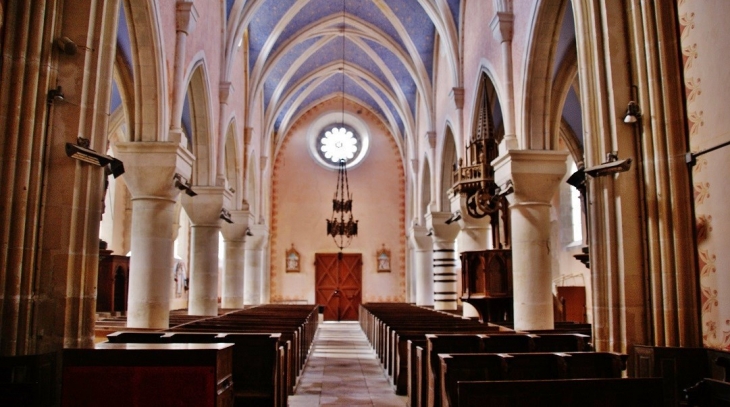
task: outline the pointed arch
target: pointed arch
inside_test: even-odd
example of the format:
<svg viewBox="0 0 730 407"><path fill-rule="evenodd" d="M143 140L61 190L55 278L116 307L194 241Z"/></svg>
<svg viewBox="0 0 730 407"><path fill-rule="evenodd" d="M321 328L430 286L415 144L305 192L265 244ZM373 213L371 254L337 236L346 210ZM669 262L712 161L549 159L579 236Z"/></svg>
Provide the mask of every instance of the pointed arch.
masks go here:
<svg viewBox="0 0 730 407"><path fill-rule="evenodd" d="M227 187L233 192L234 198L234 209L238 209L242 200L243 192L242 176L243 170L239 161L239 153L237 131L235 120L231 120L225 133L224 155L225 159L225 163L221 163L224 167L224 173L227 183Z"/></svg>
<svg viewBox="0 0 730 407"><path fill-rule="evenodd" d="M444 134L443 147L441 151L441 174L440 197L440 211L447 212L451 211L450 201L452 196L448 193L453 186L453 174L454 166L457 165L457 153L455 136L450 122L447 125Z"/></svg>
<svg viewBox="0 0 730 407"><path fill-rule="evenodd" d="M129 34L134 77L134 118L133 125L130 129L130 141L167 141L169 124L169 117L167 99L160 95L168 95L167 84L167 71L164 65L166 59L163 53L165 49L160 31L163 25L159 18L158 3L145 0L124 0L123 4L126 17Z"/></svg>
<svg viewBox="0 0 730 407"><path fill-rule="evenodd" d="M425 153L422 159L421 175L420 173L418 184L419 186L418 194L419 192L418 203L418 215L419 223L425 225L424 216L428 212L430 203L432 202L432 181L430 160Z"/></svg>
<svg viewBox="0 0 730 407"><path fill-rule="evenodd" d="M533 28L528 37L527 56L525 60L522 91L522 131L518 132L519 146L524 149L543 149L552 150L556 148L555 139L551 137L550 109L552 97L552 76L562 22L569 0L538 0L533 10L533 20L529 26Z"/></svg>
<svg viewBox="0 0 730 407"><path fill-rule="evenodd" d="M190 130L192 134L188 136L192 145L192 151L195 157L193 165L192 184L203 186L214 185L216 170L216 138L212 130L212 107L210 99L210 87L203 57L198 57L191 66L186 96L189 107Z"/></svg>
<svg viewBox="0 0 730 407"><path fill-rule="evenodd" d="M245 175L244 179L245 185L245 191L244 200L248 203L250 214L254 216L254 219L258 219L259 212L258 197L261 192L258 189L258 175L260 171L256 170L259 166L258 161L255 156L255 150L252 149L245 160L247 167L245 170Z"/></svg>

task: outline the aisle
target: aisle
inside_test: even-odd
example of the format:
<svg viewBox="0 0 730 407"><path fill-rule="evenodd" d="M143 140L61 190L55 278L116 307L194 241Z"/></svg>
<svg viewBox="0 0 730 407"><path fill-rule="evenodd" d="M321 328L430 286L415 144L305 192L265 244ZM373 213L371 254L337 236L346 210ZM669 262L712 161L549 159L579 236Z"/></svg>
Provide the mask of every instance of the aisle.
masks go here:
<svg viewBox="0 0 730 407"><path fill-rule="evenodd" d="M289 407L338 406L405 406L407 397L396 395L374 352L357 322L327 322L319 324L319 328L314 340L313 349L300 379L294 395L289 397Z"/></svg>

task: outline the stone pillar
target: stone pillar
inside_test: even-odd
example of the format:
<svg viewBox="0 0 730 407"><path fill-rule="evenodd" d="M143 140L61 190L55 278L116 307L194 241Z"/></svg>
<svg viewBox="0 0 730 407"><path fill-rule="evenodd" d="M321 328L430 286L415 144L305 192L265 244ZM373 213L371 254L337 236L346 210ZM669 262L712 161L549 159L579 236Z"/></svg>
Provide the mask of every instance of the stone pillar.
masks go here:
<svg viewBox="0 0 730 407"><path fill-rule="evenodd" d="M174 245L172 238L176 198L181 191L175 187L173 176L177 173L186 178L190 176L193 159L192 154L177 142L120 142L116 145L118 158L124 162L125 170L124 177L132 197L132 234L127 319L127 327L164 329L169 327L169 315Z"/></svg>
<svg viewBox="0 0 730 407"><path fill-rule="evenodd" d="M410 235L406 237L408 244L406 250L406 257L405 290L406 290L405 297L405 301L408 303L415 304L416 300L416 290L415 267L415 250Z"/></svg>
<svg viewBox="0 0 730 407"><path fill-rule="evenodd" d="M457 291L458 293L456 265L458 261L455 249L455 240L460 230L458 224L454 223L447 224L446 221L453 215L449 212L430 212L425 215L427 226L433 233L433 278L434 308L437 310L457 310Z"/></svg>
<svg viewBox="0 0 730 407"><path fill-rule="evenodd" d="M244 304L244 266L246 231L250 222L250 213L247 209L246 210L231 211L232 224L227 223L223 223L221 231L224 239L224 264L222 284L221 304L221 308L242 308Z"/></svg>
<svg viewBox="0 0 730 407"><path fill-rule="evenodd" d="M262 263L262 257L261 252L268 234L267 229L265 225L250 225L249 228L253 236L248 236L245 243L245 258L244 281L244 305L257 305L261 303Z"/></svg>
<svg viewBox="0 0 730 407"><path fill-rule="evenodd" d="M514 328L522 330L545 329L554 329L551 259L549 251L550 243L550 217L551 201L565 173L567 152L542 150L512 150L493 161L496 183L506 191L505 185L511 180L515 192L507 196L510 204L513 262Z"/></svg>
<svg viewBox="0 0 730 407"><path fill-rule="evenodd" d="M410 235L411 241L414 248L413 253L413 265L415 281L415 295L416 305L421 306L434 306L433 287L433 242L427 227L415 225L411 228Z"/></svg>
<svg viewBox="0 0 730 407"><path fill-rule="evenodd" d="M270 297L270 288L271 276L270 269L270 258L269 254L270 242L266 238L261 251L260 249L262 270L261 277L261 283L260 304L269 304L271 300Z"/></svg>
<svg viewBox="0 0 730 407"><path fill-rule="evenodd" d="M191 222L191 255L188 315L204 315L213 316L217 315L218 302L219 246L219 235L221 231L221 211L225 205L226 194L230 198L230 192L223 187L193 186L192 189L198 194L192 197L186 194L182 196L182 204Z"/></svg>

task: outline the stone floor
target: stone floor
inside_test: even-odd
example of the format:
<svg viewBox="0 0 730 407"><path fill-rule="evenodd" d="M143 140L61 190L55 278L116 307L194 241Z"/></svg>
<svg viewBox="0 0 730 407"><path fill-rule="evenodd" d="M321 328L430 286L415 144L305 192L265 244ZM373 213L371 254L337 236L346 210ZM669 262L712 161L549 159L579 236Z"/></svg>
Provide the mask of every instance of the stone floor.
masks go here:
<svg viewBox="0 0 730 407"><path fill-rule="evenodd" d="M288 406L293 407L336 406L406 406L407 397L396 395L378 359L357 322L321 322L308 361L300 378L294 395L289 397Z"/></svg>

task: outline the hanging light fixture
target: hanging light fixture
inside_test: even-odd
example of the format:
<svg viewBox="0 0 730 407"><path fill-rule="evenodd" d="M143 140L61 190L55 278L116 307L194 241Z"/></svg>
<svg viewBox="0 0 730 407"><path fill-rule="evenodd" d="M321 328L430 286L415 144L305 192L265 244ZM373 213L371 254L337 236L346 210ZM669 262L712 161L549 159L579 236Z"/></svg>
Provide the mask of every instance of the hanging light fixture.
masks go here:
<svg viewBox="0 0 730 407"><path fill-rule="evenodd" d="M344 125L345 95L345 31L346 27L345 18L346 13L345 0L343 0L342 24L342 66L341 70L342 80L342 122L339 128L335 127L331 130L332 136L331 140L336 144L332 150L340 152L338 163L338 174L336 190L333 199L333 209L331 218L327 220L327 232L334 240L340 251L349 246L353 237L357 235L358 221L354 219L352 212L352 196L349 190L349 184L347 174L347 158L352 156L350 149L354 150L354 146L350 146L347 140L352 140L350 131Z"/></svg>

